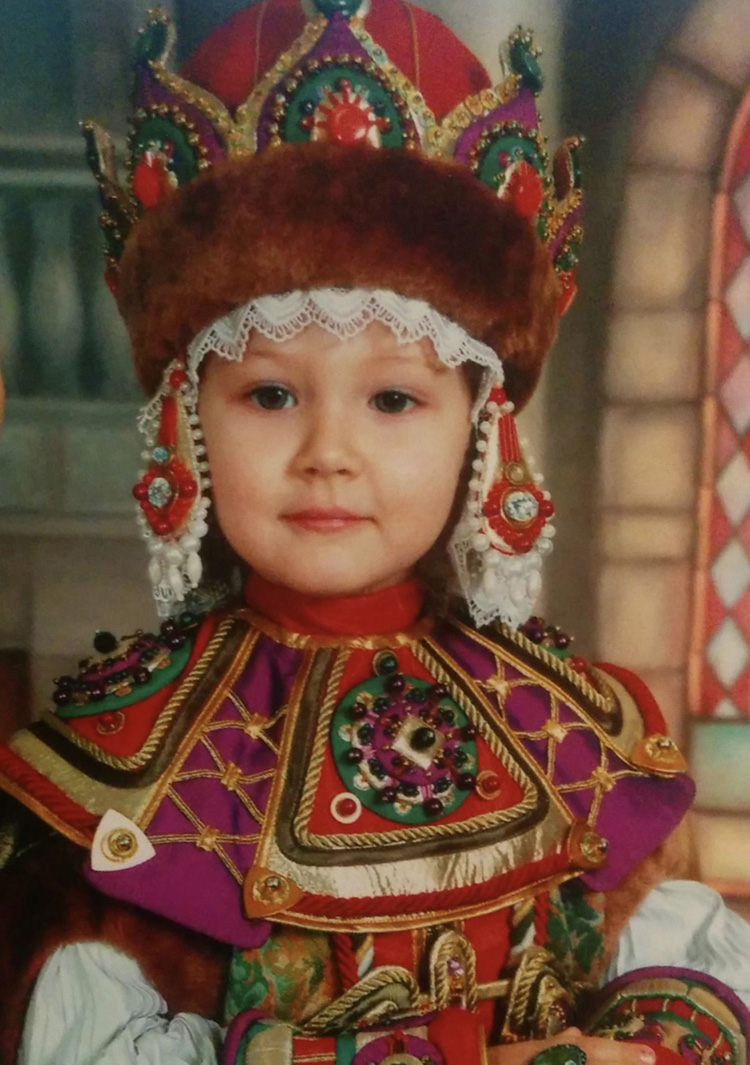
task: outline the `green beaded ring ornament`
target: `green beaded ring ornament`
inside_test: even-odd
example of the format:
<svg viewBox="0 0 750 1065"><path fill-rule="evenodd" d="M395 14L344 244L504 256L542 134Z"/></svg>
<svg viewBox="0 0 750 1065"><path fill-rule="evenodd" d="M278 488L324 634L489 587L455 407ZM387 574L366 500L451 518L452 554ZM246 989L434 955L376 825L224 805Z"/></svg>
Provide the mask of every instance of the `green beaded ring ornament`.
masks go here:
<svg viewBox="0 0 750 1065"><path fill-rule="evenodd" d="M586 1065L587 1056L581 1048L573 1044L558 1044L546 1048L533 1057L530 1065Z"/></svg>

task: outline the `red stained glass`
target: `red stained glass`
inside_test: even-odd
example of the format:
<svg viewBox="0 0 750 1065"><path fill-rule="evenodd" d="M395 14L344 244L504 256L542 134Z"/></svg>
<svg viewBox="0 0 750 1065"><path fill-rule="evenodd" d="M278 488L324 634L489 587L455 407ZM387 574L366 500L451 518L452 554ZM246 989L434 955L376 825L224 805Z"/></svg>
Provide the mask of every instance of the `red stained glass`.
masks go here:
<svg viewBox="0 0 750 1065"><path fill-rule="evenodd" d="M715 315L718 311L718 330L710 333L716 348L708 353L713 379L708 382L706 402L713 405L713 417L707 420L711 437L705 441L707 461L704 466L712 479L703 485L703 493L711 492L711 504L703 512L703 525L700 531L699 565L704 574L698 605L701 614L695 631L702 634L702 647L695 647L702 659L698 697L692 701L695 712L706 717L737 718L750 717L750 482L747 471L750 414L746 379L750 306L750 291L743 291L736 281L738 272L747 270L749 257L750 203L746 188L750 178L748 103L746 98L733 127L716 202L712 272Z"/></svg>

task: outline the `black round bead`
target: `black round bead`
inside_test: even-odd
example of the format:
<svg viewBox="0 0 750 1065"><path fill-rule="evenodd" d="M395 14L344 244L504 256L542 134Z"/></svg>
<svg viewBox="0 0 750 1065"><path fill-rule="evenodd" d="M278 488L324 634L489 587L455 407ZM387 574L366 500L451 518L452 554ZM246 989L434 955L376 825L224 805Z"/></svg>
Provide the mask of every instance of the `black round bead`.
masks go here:
<svg viewBox="0 0 750 1065"><path fill-rule="evenodd" d="M410 744L412 748L418 751L428 750L434 744L436 737L435 731L427 726L421 726L412 733L410 740Z"/></svg>
<svg viewBox="0 0 750 1065"><path fill-rule="evenodd" d="M451 782L450 777L443 776L436 780L433 785L433 791L438 794L445 792L450 788Z"/></svg>
<svg viewBox="0 0 750 1065"><path fill-rule="evenodd" d="M368 743L372 740L374 732L373 725L369 723L365 723L359 727L357 731L357 738L363 743Z"/></svg>
<svg viewBox="0 0 750 1065"><path fill-rule="evenodd" d="M100 630L95 633L93 641L94 649L101 654L108 654L115 650L119 642L116 636L111 632L104 630Z"/></svg>
<svg viewBox="0 0 750 1065"><path fill-rule="evenodd" d="M433 796L425 801L423 804L423 809L426 814L431 817L437 816L443 812L443 804L439 798Z"/></svg>
<svg viewBox="0 0 750 1065"><path fill-rule="evenodd" d="M403 675L397 673L388 677L385 682L385 687L388 692L392 694L399 694L404 691L406 685L406 681Z"/></svg>
<svg viewBox="0 0 750 1065"><path fill-rule="evenodd" d="M343 758L346 763L353 764L357 764L361 762L364 756L362 750L355 747L353 747L344 752Z"/></svg>
<svg viewBox="0 0 750 1065"><path fill-rule="evenodd" d="M67 705L71 702L72 696L70 690L64 689L59 689L54 692L52 698L56 705L61 706Z"/></svg>
<svg viewBox="0 0 750 1065"><path fill-rule="evenodd" d="M467 740L476 737L478 729L472 724L466 724L461 730L461 734L463 739Z"/></svg>
<svg viewBox="0 0 750 1065"><path fill-rule="evenodd" d="M167 635L176 631L177 627L176 622L170 618L161 623L160 630L162 634Z"/></svg>
<svg viewBox="0 0 750 1065"><path fill-rule="evenodd" d="M374 700L373 707L374 711L379 714L382 713L389 708L391 704L389 699L385 696L379 696Z"/></svg>
<svg viewBox="0 0 750 1065"><path fill-rule="evenodd" d="M474 774L469 772L465 772L460 774L457 779L457 786L462 790L468 791L473 790L476 784L476 778Z"/></svg>
<svg viewBox="0 0 750 1065"><path fill-rule="evenodd" d="M389 651L381 651L374 656L373 663L373 668L376 674L381 675L386 675L395 673L398 669L398 661L395 654Z"/></svg>
<svg viewBox="0 0 750 1065"><path fill-rule="evenodd" d="M448 690L446 686L442 684L434 684L431 690L432 695L437 699L441 699L448 696Z"/></svg>
<svg viewBox="0 0 750 1065"><path fill-rule="evenodd" d="M368 712L368 707L363 703L356 701L349 709L349 713L352 718L356 720L360 719L366 716Z"/></svg>
<svg viewBox="0 0 750 1065"><path fill-rule="evenodd" d="M421 688L413 688L407 693L406 698L410 703L417 704L423 704L426 700L426 694Z"/></svg>
<svg viewBox="0 0 750 1065"><path fill-rule="evenodd" d="M72 689L75 683L75 678L69 675L63 675L55 680L58 689L67 690Z"/></svg>
<svg viewBox="0 0 750 1065"><path fill-rule="evenodd" d="M468 756L464 750L459 747L455 747L453 754L454 765L459 766L464 765L468 758Z"/></svg>
<svg viewBox="0 0 750 1065"><path fill-rule="evenodd" d="M168 647L173 650L181 648L185 643L185 637L176 632L174 634L167 636L165 641Z"/></svg>
<svg viewBox="0 0 750 1065"><path fill-rule="evenodd" d="M556 635L555 640L555 644L556 648L562 649L566 649L570 645L571 639L567 634L561 632Z"/></svg>
<svg viewBox="0 0 750 1065"><path fill-rule="evenodd" d="M410 797L414 797L419 794L419 789L416 784L409 782L401 782L398 789L404 796Z"/></svg>
<svg viewBox="0 0 750 1065"><path fill-rule="evenodd" d="M381 762L375 757L368 759L368 766L371 772L376 778L381 780L385 778L387 774L385 769Z"/></svg>
<svg viewBox="0 0 750 1065"><path fill-rule="evenodd" d="M90 684L88 687L88 692L89 698L93 701L99 701L105 698L107 693L105 685L97 684Z"/></svg>
<svg viewBox="0 0 750 1065"><path fill-rule="evenodd" d="M398 797L398 791L396 787L392 786L387 786L380 791L380 800L387 803L394 803Z"/></svg>
<svg viewBox="0 0 750 1065"><path fill-rule="evenodd" d="M144 684L148 682L151 676L150 671L144 667L137 667L132 672L133 681L137 684Z"/></svg>
<svg viewBox="0 0 750 1065"><path fill-rule="evenodd" d="M449 725L453 725L455 722L455 714L453 710L449 708L444 708L440 710L440 717L445 724Z"/></svg>

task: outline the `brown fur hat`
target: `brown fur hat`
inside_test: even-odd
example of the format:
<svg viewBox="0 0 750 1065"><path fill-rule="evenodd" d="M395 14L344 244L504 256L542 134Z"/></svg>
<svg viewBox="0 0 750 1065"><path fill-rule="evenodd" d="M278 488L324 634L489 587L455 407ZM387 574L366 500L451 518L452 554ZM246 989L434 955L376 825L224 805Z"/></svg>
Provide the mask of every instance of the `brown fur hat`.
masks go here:
<svg viewBox="0 0 750 1065"><path fill-rule="evenodd" d="M166 363L183 352L196 333L237 306L260 295L326 287L387 289L409 297L423 300L495 350L504 363L508 395L519 407L529 398L557 329L558 285L551 262L531 223L484 186L464 166L429 159L416 151L315 143L283 146L250 157L227 160L173 194L138 222L129 238L121 264L120 307L131 335L138 374L147 391L154 392Z"/></svg>

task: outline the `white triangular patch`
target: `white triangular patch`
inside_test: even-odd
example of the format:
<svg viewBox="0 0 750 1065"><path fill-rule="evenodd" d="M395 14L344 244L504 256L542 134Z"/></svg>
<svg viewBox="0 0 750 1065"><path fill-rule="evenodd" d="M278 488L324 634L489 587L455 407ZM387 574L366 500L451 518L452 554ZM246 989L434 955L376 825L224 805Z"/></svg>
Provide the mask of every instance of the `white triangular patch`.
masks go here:
<svg viewBox="0 0 750 1065"><path fill-rule="evenodd" d="M128 818L115 810L110 809L103 816L99 824L93 841L91 853L91 868L97 872L121 871L142 864L154 857L155 853L154 847L143 831Z"/></svg>

